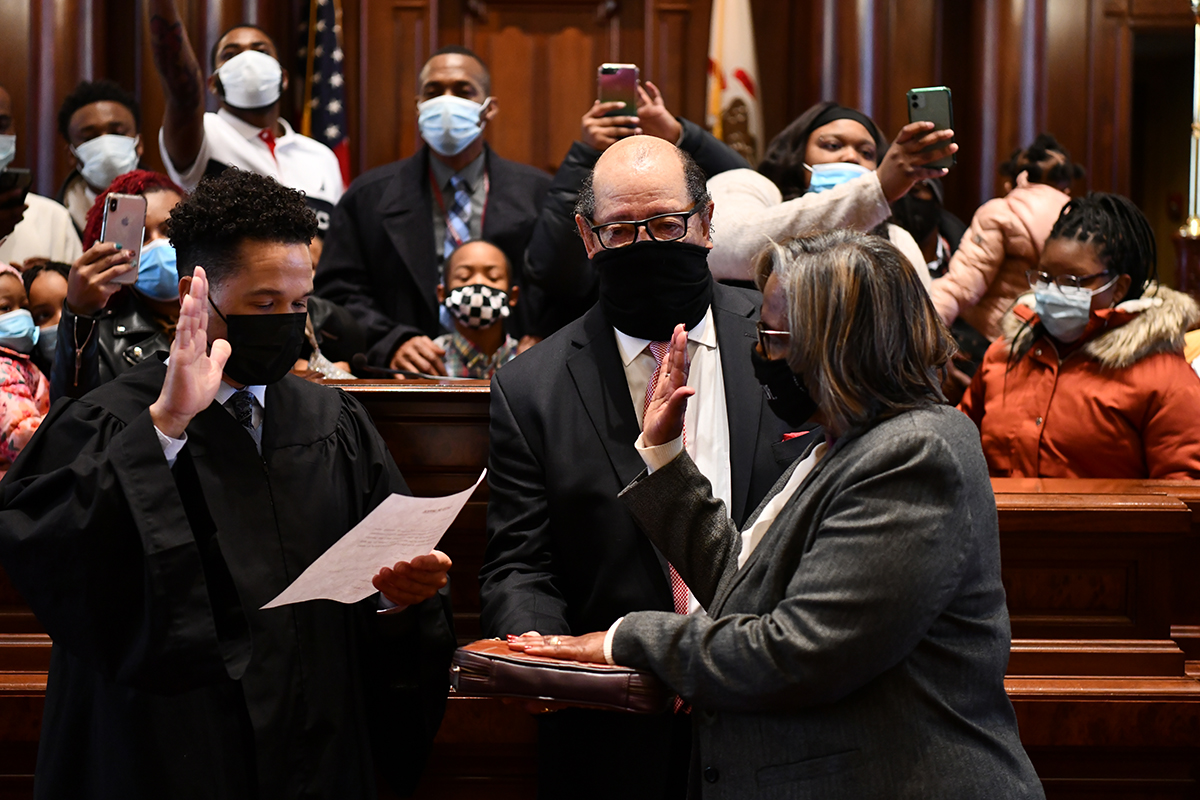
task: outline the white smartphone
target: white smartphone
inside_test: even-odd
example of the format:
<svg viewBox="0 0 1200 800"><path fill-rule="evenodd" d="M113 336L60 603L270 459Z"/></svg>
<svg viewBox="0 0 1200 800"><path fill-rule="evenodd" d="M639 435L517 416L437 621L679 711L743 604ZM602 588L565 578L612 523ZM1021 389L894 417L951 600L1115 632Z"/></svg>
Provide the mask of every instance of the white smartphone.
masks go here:
<svg viewBox="0 0 1200 800"><path fill-rule="evenodd" d="M107 196L105 204L100 241L106 243L112 243L124 249L133 251L134 255L130 262L134 268L115 278L112 282L129 285L136 282L138 275L138 265L143 241L147 203L144 196L114 193Z"/></svg>

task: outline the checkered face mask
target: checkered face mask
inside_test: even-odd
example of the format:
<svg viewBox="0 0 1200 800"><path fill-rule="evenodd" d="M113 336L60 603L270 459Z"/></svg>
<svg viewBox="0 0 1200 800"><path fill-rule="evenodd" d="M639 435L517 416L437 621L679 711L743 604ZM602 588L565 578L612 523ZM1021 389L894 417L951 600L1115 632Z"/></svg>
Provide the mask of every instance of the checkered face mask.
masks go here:
<svg viewBox="0 0 1200 800"><path fill-rule="evenodd" d="M469 327L478 329L487 327L509 316L508 293L484 284L472 284L453 289L444 303L447 308L459 322Z"/></svg>

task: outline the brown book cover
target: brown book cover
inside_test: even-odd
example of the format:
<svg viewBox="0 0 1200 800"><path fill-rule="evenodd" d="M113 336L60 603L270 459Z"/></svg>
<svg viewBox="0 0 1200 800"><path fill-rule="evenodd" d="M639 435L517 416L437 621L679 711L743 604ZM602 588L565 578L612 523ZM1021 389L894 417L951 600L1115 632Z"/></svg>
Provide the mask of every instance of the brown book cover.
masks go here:
<svg viewBox="0 0 1200 800"><path fill-rule="evenodd" d="M581 662L530 655L509 649L506 640L479 640L458 649L454 655L450 671L451 686L457 693L480 696L506 697L639 714L657 713L665 710L673 693L652 673L626 667Z"/></svg>

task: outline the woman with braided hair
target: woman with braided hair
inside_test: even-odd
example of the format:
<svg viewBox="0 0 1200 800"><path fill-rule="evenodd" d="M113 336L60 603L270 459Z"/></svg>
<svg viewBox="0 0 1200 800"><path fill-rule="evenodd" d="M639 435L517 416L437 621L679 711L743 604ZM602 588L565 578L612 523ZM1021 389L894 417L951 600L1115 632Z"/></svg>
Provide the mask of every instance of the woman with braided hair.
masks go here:
<svg viewBox="0 0 1200 800"><path fill-rule="evenodd" d="M1200 382L1183 356L1184 334L1200 316L1200 308L1192 298L1155 283L1156 246L1152 230L1141 211L1125 197L1097 192L1067 203L1047 239L1037 267L1026 274L1031 293L1021 297L1001 322L1002 337L991 345L960 406L980 428L983 447L992 476L1039 477L1200 479L1200 438L1196 425L1200 414Z"/></svg>

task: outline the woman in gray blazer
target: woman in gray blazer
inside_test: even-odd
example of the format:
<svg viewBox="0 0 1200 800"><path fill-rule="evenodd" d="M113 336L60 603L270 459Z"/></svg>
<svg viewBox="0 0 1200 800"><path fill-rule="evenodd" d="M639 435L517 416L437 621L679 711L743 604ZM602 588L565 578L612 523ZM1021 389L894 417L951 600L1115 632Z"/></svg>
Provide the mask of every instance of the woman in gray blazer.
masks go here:
<svg viewBox="0 0 1200 800"><path fill-rule="evenodd" d="M678 327L644 420L638 447L648 467L621 495L643 529L680 573L708 613L635 612L606 631L578 637L520 637L511 646L531 653L632 666L653 671L694 707L692 798L947 798L1043 798L1042 787L1022 747L1003 681L1009 655L1010 629L1001 580L996 507L978 435L968 418L944 404L938 374L955 349L920 283L894 246L881 238L835 230L771 246L758 260L756 281L765 294L759 340L751 356L776 413L794 419L812 416L827 434L785 474L741 532L681 447L687 396L686 334Z"/></svg>

